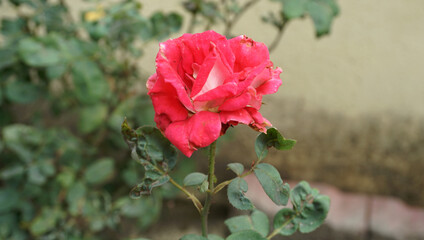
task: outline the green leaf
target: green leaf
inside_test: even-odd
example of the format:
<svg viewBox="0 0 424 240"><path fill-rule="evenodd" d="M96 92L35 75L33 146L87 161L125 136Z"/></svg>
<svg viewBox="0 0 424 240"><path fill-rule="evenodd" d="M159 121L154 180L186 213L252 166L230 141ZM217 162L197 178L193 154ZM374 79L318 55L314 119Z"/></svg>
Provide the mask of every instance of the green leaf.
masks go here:
<svg viewBox="0 0 424 240"><path fill-rule="evenodd" d="M245 195L248 189L248 187L247 183L244 179L240 178L234 178L228 186L227 191L227 195L230 203L236 208L240 210L252 210L254 207L252 203Z"/></svg>
<svg viewBox="0 0 424 240"><path fill-rule="evenodd" d="M242 216L239 216L233 217L224 221L225 224L228 228L231 233L233 233L246 230L255 230L253 223L250 217L246 215Z"/></svg>
<svg viewBox="0 0 424 240"><path fill-rule="evenodd" d="M82 60L74 63L72 67L72 72L73 80L75 87L75 94L79 101L85 104L93 104L104 98L109 92L109 88L107 83L102 73L96 63L89 60Z"/></svg>
<svg viewBox="0 0 424 240"><path fill-rule="evenodd" d="M171 34L172 33L178 32L181 28L183 20L182 16L176 13L170 13L167 17L168 26L170 30Z"/></svg>
<svg viewBox="0 0 424 240"><path fill-rule="evenodd" d="M182 18L179 14L175 13L171 13L167 15L161 12L155 12L150 18L152 29L153 36L154 36L159 40L160 40L167 37L172 33L177 32L179 31L182 25Z"/></svg>
<svg viewBox="0 0 424 240"><path fill-rule="evenodd" d="M59 183L60 183L63 188L67 188L71 186L75 179L75 174L73 171L66 169L64 171L58 174L56 178Z"/></svg>
<svg viewBox="0 0 424 240"><path fill-rule="evenodd" d="M152 194L151 196L134 200L127 197L123 197L114 202L114 208L119 210L122 215L128 218L139 221L138 226L143 230L154 222L158 220L161 212L162 203L162 199L160 194Z"/></svg>
<svg viewBox="0 0 424 240"><path fill-rule="evenodd" d="M0 190L0 214L2 214L11 210L12 210L18 206L20 198L19 194L15 189L7 188L3 188L1 189Z"/></svg>
<svg viewBox="0 0 424 240"><path fill-rule="evenodd" d="M38 215L31 224L29 229L32 234L36 236L39 236L55 228L57 222L61 214L58 209L53 209L45 207L42 210L41 214Z"/></svg>
<svg viewBox="0 0 424 240"><path fill-rule="evenodd" d="M296 216L296 212L293 210L288 208L284 208L279 211L274 217L274 222L273 220L274 228L274 229L278 229L278 233L284 236L288 236L293 234L297 231L298 227L298 224L294 222L294 220Z"/></svg>
<svg viewBox="0 0 424 240"><path fill-rule="evenodd" d="M328 3L333 1L329 1L321 0L320 1L316 0L317 1L310 2L307 6L307 8L308 12L314 23L315 28L317 37L327 34L330 32L332 20L337 14L338 10L337 8L337 12L333 11L336 10L330 5Z"/></svg>
<svg viewBox="0 0 424 240"><path fill-rule="evenodd" d="M12 81L8 83L7 83L4 90L5 90L5 96L12 102L24 104L26 103L30 103L36 100L40 97L41 93L40 89L36 86L31 83L27 82L19 81Z"/></svg>
<svg viewBox="0 0 424 240"><path fill-rule="evenodd" d="M194 172L189 174L185 177L183 182L184 184L184 186L196 186L200 185L205 181L207 180L207 175L204 174L199 172Z"/></svg>
<svg viewBox="0 0 424 240"><path fill-rule="evenodd" d="M107 115L108 111L108 106L105 104L95 104L97 105L86 106L80 109L80 117L78 125L79 130L84 134L90 133L94 131L100 127L106 120Z"/></svg>
<svg viewBox="0 0 424 240"><path fill-rule="evenodd" d="M202 236L197 235L193 234L190 234L186 235L179 239L182 240L208 240L208 239Z"/></svg>
<svg viewBox="0 0 424 240"><path fill-rule="evenodd" d="M77 181L72 185L67 193L66 198L66 202L67 200L69 210L68 210L71 215L76 216L80 211L85 201L86 187L83 182L79 181Z"/></svg>
<svg viewBox="0 0 424 240"><path fill-rule="evenodd" d="M138 136L137 141L137 150L141 153L141 157L146 157L143 155L147 155L149 160L151 160L154 165L160 165L165 172L167 172L175 167L177 155L176 149L172 145L167 138L164 137L160 130L154 127L150 126L144 126L137 129L135 134Z"/></svg>
<svg viewBox="0 0 424 240"><path fill-rule="evenodd" d="M261 160L265 158L268 153L268 149L272 147L273 147L279 150L291 150L296 142L295 140L285 139L279 132L276 128L269 128L266 134L264 133L259 134L256 140L255 145L255 151L259 160Z"/></svg>
<svg viewBox="0 0 424 240"><path fill-rule="evenodd" d="M295 186L291 192L291 201L295 209L301 209L308 196L308 195L312 193L312 190L309 184L305 181L301 181Z"/></svg>
<svg viewBox="0 0 424 240"><path fill-rule="evenodd" d="M168 182L171 178L167 175L161 175L161 176L154 178L156 179L147 178L147 177L143 179L143 181L133 188L130 193L130 197L134 199L137 199L144 195L150 195L152 192L153 188L161 186Z"/></svg>
<svg viewBox="0 0 424 240"><path fill-rule="evenodd" d="M3 169L0 173L0 175L1 179L5 180L10 179L16 176L21 176L25 171L25 170L24 166L20 165L15 165L17 166L13 166ZM0 153L1 151L1 140L0 142Z"/></svg>
<svg viewBox="0 0 424 240"><path fill-rule="evenodd" d="M9 19L3 18L1 21L1 32L2 34L10 44L14 44L16 40L23 36L25 34L24 32L27 24L25 19L21 18Z"/></svg>
<svg viewBox="0 0 424 240"><path fill-rule="evenodd" d="M213 234L208 234L208 240L223 240L225 239L221 237Z"/></svg>
<svg viewBox="0 0 424 240"><path fill-rule="evenodd" d="M243 174L244 170L244 166L242 164L238 163L231 163L226 166L239 176L242 174Z"/></svg>
<svg viewBox="0 0 424 240"><path fill-rule="evenodd" d="M298 18L304 16L304 15L306 11L306 7L308 0L282 0L283 6L283 12L284 16L288 19Z"/></svg>
<svg viewBox="0 0 424 240"><path fill-rule="evenodd" d="M328 213L330 206L330 201L329 197L324 195L320 195L318 189L312 189L306 181L301 181L292 191L292 203L294 207L300 214L296 219L296 221L299 225L300 232L304 233L308 233L313 231L321 225L324 221Z"/></svg>
<svg viewBox="0 0 424 240"><path fill-rule="evenodd" d="M304 233L308 233L313 231L323 224L325 219L327 216L330 206L330 200L328 196L320 195L313 200L312 204L307 204L304 210L301 215L301 219L297 219L299 223L299 228L300 232Z"/></svg>
<svg viewBox="0 0 424 240"><path fill-rule="evenodd" d="M252 214L251 216L237 216L226 220L225 223L229 229L231 233L233 233L246 230L253 230L259 233L264 237L268 236L269 230L269 220L267 216L262 212L258 210L255 210Z"/></svg>
<svg viewBox="0 0 424 240"><path fill-rule="evenodd" d="M330 32L331 25L334 17L338 15L339 11L339 7L334 0L275 0L283 3L283 7L282 12L285 18L288 20L305 16L307 14L311 17L314 23L315 28L317 37L327 34Z"/></svg>
<svg viewBox="0 0 424 240"><path fill-rule="evenodd" d="M262 163L257 165L254 171L255 174L266 193L275 204L280 205L287 205L290 195L290 188L288 184L284 184L277 169L271 165L266 163Z"/></svg>
<svg viewBox="0 0 424 240"><path fill-rule="evenodd" d="M268 235L269 231L269 219L267 215L265 213L258 210L254 210L251 216L251 217L255 230L260 233L263 237L266 237Z"/></svg>
<svg viewBox="0 0 424 240"><path fill-rule="evenodd" d="M66 71L67 69L66 65L62 64L60 64L56 65L50 66L46 68L46 74L48 78L48 79L52 80L60 78Z"/></svg>
<svg viewBox="0 0 424 240"><path fill-rule="evenodd" d="M16 51L15 48L9 47L11 48L0 49L0 70L1 70L10 66L14 65L17 61Z"/></svg>
<svg viewBox="0 0 424 240"><path fill-rule="evenodd" d="M245 230L240 232L232 233L228 238L227 236L226 240L267 240L265 237L261 236L261 234L255 231L251 230Z"/></svg>
<svg viewBox="0 0 424 240"><path fill-rule="evenodd" d="M14 125L9 125L3 128L3 139L5 144L7 148L11 150L22 160L27 163L29 163L33 160L34 156L33 152L38 145L43 141L43 136L42 132L38 129L28 126L20 124L12 124Z"/></svg>
<svg viewBox="0 0 424 240"><path fill-rule="evenodd" d="M32 38L27 38L19 41L18 51L21 57L25 63L31 66L36 67L45 67L55 65L59 63L61 59L60 53L56 49L47 47L39 42Z"/></svg>
<svg viewBox="0 0 424 240"><path fill-rule="evenodd" d="M98 160L92 164L88 166L88 167L85 172L84 177L87 182L93 184L98 184L103 182L107 180L111 177L114 172L114 163L113 159L109 158L103 158L99 160Z"/></svg>
<svg viewBox="0 0 424 240"><path fill-rule="evenodd" d="M31 165L28 170L28 181L36 185L42 185L47 181L47 177L43 174L39 166L35 165Z"/></svg>

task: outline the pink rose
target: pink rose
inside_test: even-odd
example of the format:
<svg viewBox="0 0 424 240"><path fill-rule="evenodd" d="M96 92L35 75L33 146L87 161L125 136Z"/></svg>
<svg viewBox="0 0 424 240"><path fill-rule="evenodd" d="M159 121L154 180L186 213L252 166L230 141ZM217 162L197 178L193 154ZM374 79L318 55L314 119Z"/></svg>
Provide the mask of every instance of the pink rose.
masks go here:
<svg viewBox="0 0 424 240"><path fill-rule="evenodd" d="M275 93L278 89L282 82L279 76L282 71L280 68L273 69L273 64L269 59L269 53L267 47L262 43L256 42L245 36L241 36L228 40L223 36L213 31L208 31L203 33L193 34L186 34L176 39L172 39L160 44L160 49L156 59L156 72L148 79L147 86L155 111L155 121L158 127L170 141L188 157L197 149L211 144L231 126L235 126L239 123L245 124L258 131L266 132L266 127L272 125L258 111L261 107L263 95Z"/></svg>

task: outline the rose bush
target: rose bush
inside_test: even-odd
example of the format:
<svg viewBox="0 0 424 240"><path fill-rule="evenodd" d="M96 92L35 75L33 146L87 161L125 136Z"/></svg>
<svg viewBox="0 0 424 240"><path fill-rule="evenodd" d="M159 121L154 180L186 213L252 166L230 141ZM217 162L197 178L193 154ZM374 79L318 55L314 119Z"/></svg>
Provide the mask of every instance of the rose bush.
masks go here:
<svg viewBox="0 0 424 240"><path fill-rule="evenodd" d="M208 146L227 130L229 126L234 126L240 123L245 124L258 131L266 132L266 127L272 125L259 112L262 102L262 95L275 93L278 89L282 82L279 76L282 71L278 66L275 70L270 60L268 48L262 43L254 41L244 35L230 39L213 31L207 31L199 34L186 34L176 39L172 39L160 44L160 49L156 59L156 73L149 78L147 83L148 93L151 98L155 111L155 121L158 127L171 142L188 157L199 148Z"/></svg>

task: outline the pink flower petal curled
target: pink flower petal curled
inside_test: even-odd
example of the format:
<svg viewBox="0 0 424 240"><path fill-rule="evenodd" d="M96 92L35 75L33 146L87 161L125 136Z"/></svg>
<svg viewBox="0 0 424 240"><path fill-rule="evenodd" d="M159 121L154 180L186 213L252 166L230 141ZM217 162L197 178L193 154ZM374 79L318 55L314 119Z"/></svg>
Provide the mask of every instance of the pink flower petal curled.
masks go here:
<svg viewBox="0 0 424 240"><path fill-rule="evenodd" d="M218 113L203 111L195 114L190 118L185 120L172 123L168 126L165 132L165 136L184 154L188 157L190 157L194 151L200 148L208 146L213 142L220 136L221 128L221 123L220 118Z"/></svg>
<svg viewBox="0 0 424 240"><path fill-rule="evenodd" d="M221 122L225 124L226 124L230 122L237 122L242 123L248 125L252 123L254 121L252 117L248 111L244 109L239 109L241 110L233 111L222 111L220 112Z"/></svg>
<svg viewBox="0 0 424 240"><path fill-rule="evenodd" d="M249 103L251 99L251 94L248 92L246 92L241 95L237 97L231 98L225 101L219 108L220 111L235 111L243 108L247 106Z"/></svg>
<svg viewBox="0 0 424 240"><path fill-rule="evenodd" d="M256 42L243 35L238 37L228 40L230 44L232 50L235 56L234 72L238 72L244 70L245 68L258 66L262 63L269 61L269 53L268 49L264 43Z"/></svg>

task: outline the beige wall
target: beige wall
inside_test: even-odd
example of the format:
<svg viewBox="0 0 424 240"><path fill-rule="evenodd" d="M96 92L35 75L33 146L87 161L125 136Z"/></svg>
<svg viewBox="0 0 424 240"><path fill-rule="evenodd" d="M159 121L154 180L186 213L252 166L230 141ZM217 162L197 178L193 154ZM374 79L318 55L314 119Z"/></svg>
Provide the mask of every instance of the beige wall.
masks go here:
<svg viewBox="0 0 424 240"><path fill-rule="evenodd" d="M290 23L279 46L271 55L274 64L283 68L284 72L282 76L284 83L276 99L287 97L301 100L308 109L319 109L351 115L375 113L398 113L404 115L424 116L424 26L424 1L417 0L338 0L342 13L336 18L331 35L318 40L314 36L312 22L308 19L296 20ZM270 44L275 34L274 28L260 24L260 17L273 9L278 9L279 5L267 0L262 0L239 21L234 30L234 34L245 34L256 40ZM143 12L147 14L159 9L166 11L178 10L182 12L181 1L173 0L166 1L148 0L141 1L144 5ZM152 43L142 63L143 68L154 70L154 57L157 51L157 43ZM67 1L75 11L84 7L80 0ZM3 4L0 11L0 16L13 12ZM221 31L223 26L216 26L215 31Z"/></svg>
<svg viewBox="0 0 424 240"><path fill-rule="evenodd" d="M284 83L278 94L278 100L287 97L299 99L304 102L306 108L314 109L318 108L333 112L351 115L390 113L405 115L424 116L424 0L338 0L342 12L335 20L331 35L318 40L314 36L312 22L308 19L296 20L290 23L278 48L273 52L271 57L275 65L283 67L284 72L282 76ZM266 0L262 0L241 19L234 30L234 34L245 34L256 40L270 44L275 34L275 30L260 23L260 16L279 6ZM180 1L144 1L146 12L155 9L180 9ZM143 66L153 69L153 60L157 47L153 44L148 56L143 59ZM223 29L218 26L217 31Z"/></svg>

